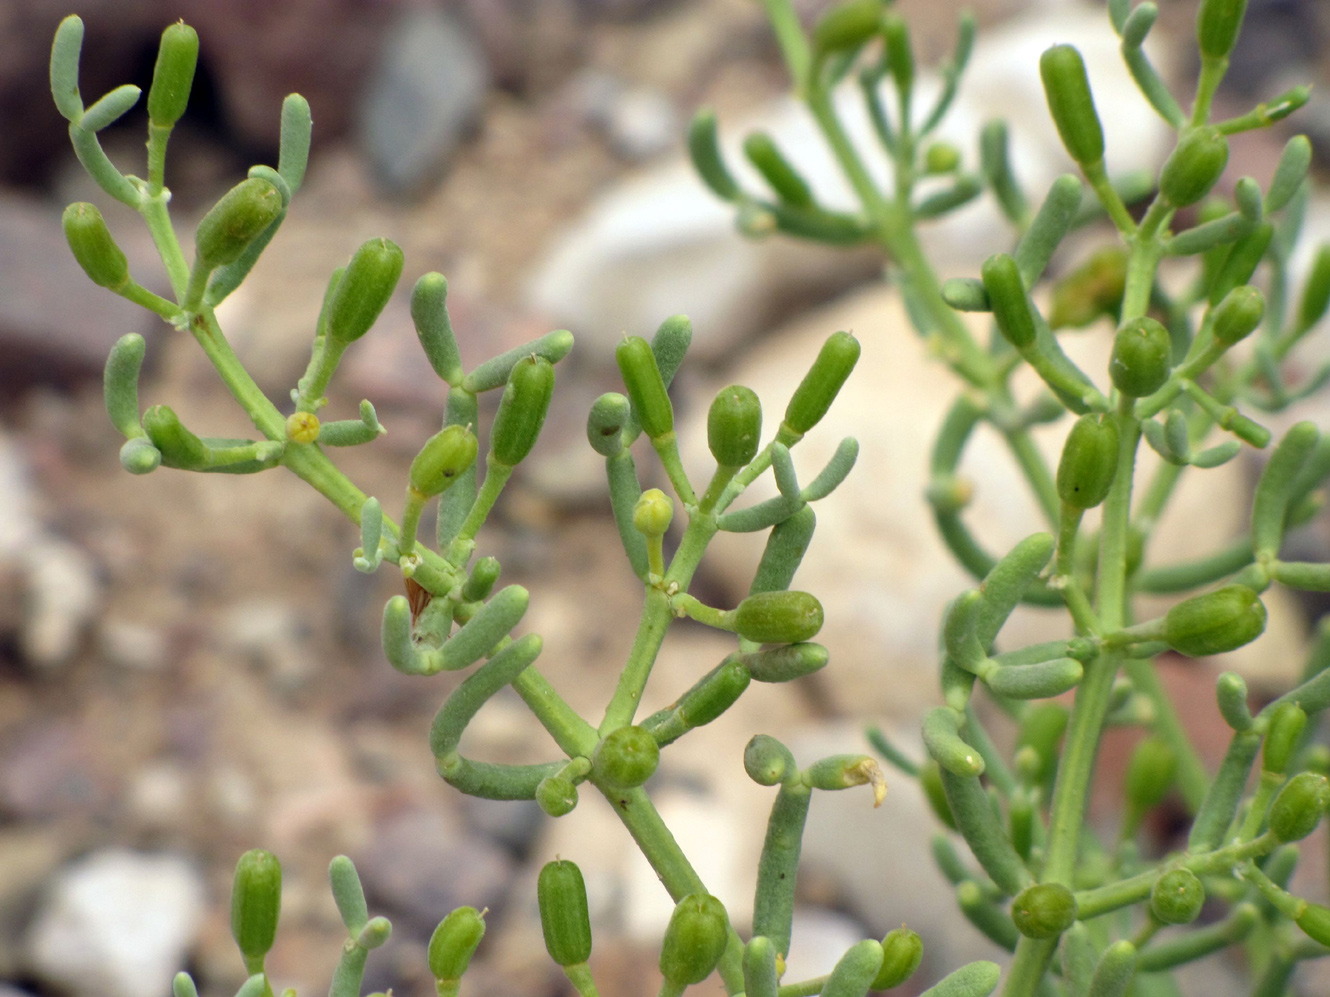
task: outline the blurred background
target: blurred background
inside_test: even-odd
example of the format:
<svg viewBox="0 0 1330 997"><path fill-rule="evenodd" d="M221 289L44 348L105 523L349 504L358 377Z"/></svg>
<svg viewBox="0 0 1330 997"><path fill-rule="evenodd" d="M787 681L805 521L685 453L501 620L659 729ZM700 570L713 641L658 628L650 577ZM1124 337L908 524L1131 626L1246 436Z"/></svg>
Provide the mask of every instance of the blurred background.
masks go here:
<svg viewBox="0 0 1330 997"><path fill-rule="evenodd" d="M755 731L781 735L802 760L865 748L863 726L879 722L913 752L919 711L934 701L933 633L942 604L967 582L935 540L922 497L928 441L953 390L944 372L926 362L873 253L743 240L684 163L682 138L694 108L714 105L730 147L755 125L769 128L833 203L846 196L801 113L788 102L780 58L755 0L176 0L87 0L81 81L86 102L124 81L148 88L160 29L180 17L198 29L202 54L189 111L172 137L166 175L180 237L253 162L275 163L279 103L292 90L309 98L315 141L305 185L259 267L218 313L232 343L270 397L283 399L303 370L327 277L366 237L389 236L407 253L402 285L376 329L349 352L330 391L330 418L347 418L369 397L390 432L375 444L337 454L344 469L397 516L407 462L438 423L447 392L420 355L406 307L411 284L428 269L448 275L451 314L467 366L559 326L576 334L540 446L506 491L479 544L534 596L524 626L546 638L540 669L595 723L630 643L639 596L612 529L599 461L582 437L589 402L618 383L611 350L621 333L647 335L670 313L693 316L695 344L675 390L689 468L708 473L701 419L716 388L737 380L757 388L773 420L827 333L849 327L864 341L864 363L826 424L801 448L800 471L811 475L847 432L865 442L859 469L820 514L822 525L797 585L823 597L833 665L794 686L755 686L729 715L671 748L650 788L704 878L743 923L771 795L742 776L742 745ZM106 351L126 331L149 340L141 403L167 402L200 434L243 437L253 431L191 340L88 282L67 252L58 218L69 201L98 202L141 283L161 291L165 280L139 219L98 191L75 161L46 83L50 38L68 7L45 0L0 1L0 855L0 997L165 995L173 971L188 967L207 995L232 993L245 974L229 935L228 894L235 858L256 845L277 852L285 867L282 928L267 967L279 987L324 988L344 936L326 885L327 861L344 852L358 863L373 912L393 919L393 940L371 957L365 989L431 994L423 947L440 916L461 903L488 908L489 933L465 986L474 993L562 994L568 987L544 953L534 907L534 871L556 854L580 862L591 890L597 944L591 965L607 995L654 993L656 944L671 905L603 802L590 797L557 823L530 804L465 799L434 776L425 732L456 677L406 679L383 662L377 629L384 601L402 586L395 571L362 576L350 566L355 529L292 475L124 474L99 390ZM908 782L891 772L888 804L874 812L867 790L818 797L809 827L791 979L823 972L846 945L909 921L930 949L919 989L961 959L985 954L926 856L934 822ZM1036 195L1068 165L1044 116L1034 65L1047 43L1082 39L1109 134L1109 167L1152 166L1165 154L1164 137L1121 71L1101 5L974 0L981 38L951 133L972 167L978 123L1010 117L1017 170ZM1330 152L1329 6L1316 0L1254 0L1221 104L1226 115L1300 82L1318 83L1312 103L1281 129L1236 139L1229 173L1266 180L1293 126ZM1010 467L982 440L967 465L979 483L977 522L996 549L1038 528ZM1237 462L1183 503L1184 549L1220 545L1238 522L1255 466ZM553 758L553 747L516 698L499 697L472 724L466 750L497 761ZM661 657L647 710L666 704L732 649L724 634L680 623ZM929 235L943 275L969 275L1009 238L991 207L980 203ZM1236 663L1259 692L1289 680L1315 607L1279 603L1268 638ZM698 597L728 607L744 594L758 549L727 538L697 577ZM900 0L921 62L933 66L952 48L959 2ZM1192 79L1191 2L1164 3L1156 58L1174 80ZM140 106L101 136L125 172L142 172L145 113ZM1214 670L1170 668L1209 749ZM1233 991L1225 965L1212 959L1192 979L1216 997ZM1114 820L1114 758L1110 749L1098 816ZM1082 355L1105 355L1105 327L1080 336ZM1330 214L1318 198L1308 225L1324 239ZM1021 634L1062 624L1031 615ZM810 21L826 0L798 0Z"/></svg>

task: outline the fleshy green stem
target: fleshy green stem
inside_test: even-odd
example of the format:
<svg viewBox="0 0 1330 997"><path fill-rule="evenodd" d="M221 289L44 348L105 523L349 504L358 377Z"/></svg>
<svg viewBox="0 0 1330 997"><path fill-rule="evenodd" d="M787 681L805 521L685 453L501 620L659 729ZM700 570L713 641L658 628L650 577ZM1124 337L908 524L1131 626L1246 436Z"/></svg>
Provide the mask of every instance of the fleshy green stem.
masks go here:
<svg viewBox="0 0 1330 997"><path fill-rule="evenodd" d="M666 888L672 899L677 902L689 894L709 891L689 862L642 787L626 791L619 791L597 784L617 816L624 825ZM744 989L742 966L743 944L732 925L729 930L729 940L718 968L728 994L741 993Z"/></svg>

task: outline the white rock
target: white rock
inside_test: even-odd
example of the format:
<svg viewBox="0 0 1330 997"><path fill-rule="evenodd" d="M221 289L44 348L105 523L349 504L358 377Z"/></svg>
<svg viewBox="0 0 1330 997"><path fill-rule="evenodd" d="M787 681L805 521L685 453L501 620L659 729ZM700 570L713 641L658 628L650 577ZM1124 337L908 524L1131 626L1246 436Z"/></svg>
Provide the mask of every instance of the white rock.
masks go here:
<svg viewBox="0 0 1330 997"><path fill-rule="evenodd" d="M70 543L48 536L31 549L27 557L27 596L21 642L24 658L40 670L65 664L73 655L84 630L99 606L100 589L92 561L87 553Z"/></svg>
<svg viewBox="0 0 1330 997"><path fill-rule="evenodd" d="M8 434L0 433L0 564L16 559L42 530L33 510L32 488L27 467L18 446Z"/></svg>
<svg viewBox="0 0 1330 997"><path fill-rule="evenodd" d="M845 286L845 269L853 258L844 252L782 238L747 243L734 233L733 210L706 190L682 158L626 180L598 200L540 263L530 287L533 303L576 332L595 353L605 350L625 331L643 334L668 315L685 311L703 332L693 349L712 359L769 320L771 303L804 288ZM1049 120L1037 70L1038 54L1055 42L1075 42L1084 53L1106 135L1111 171L1156 165L1163 153L1164 128L1131 83L1102 9L1078 4L1067 9L1041 13L980 34L962 91L940 136L957 142L973 160L974 138L983 122L1000 116L1010 122L1012 165L1029 190L1036 193L1071 165ZM740 151L742 139L756 128L768 131L829 207L855 208L853 196L810 116L791 98L783 98L741 120L722 121L722 146L733 169L752 190L762 187ZM944 273L971 273L986 255L1004 246L1010 235L989 198L982 198L969 208L924 231L925 243ZM881 182L889 175L885 157L872 155L877 146L855 84L849 84L835 94L847 131ZM938 86L937 76L924 74L919 82L919 106L927 107Z"/></svg>
<svg viewBox="0 0 1330 997"><path fill-rule="evenodd" d="M139 671L156 671L166 663L168 649L166 636L159 628L127 620L111 619L102 622L99 629L101 649L109 661L122 668Z"/></svg>
<svg viewBox="0 0 1330 997"><path fill-rule="evenodd" d="M180 969L204 911L204 887L199 873L191 863L180 856L143 854L122 850L106 850L92 855L65 869L57 878L29 933L28 954L32 970L42 979L82 997L130 997L168 993L174 974Z"/></svg>

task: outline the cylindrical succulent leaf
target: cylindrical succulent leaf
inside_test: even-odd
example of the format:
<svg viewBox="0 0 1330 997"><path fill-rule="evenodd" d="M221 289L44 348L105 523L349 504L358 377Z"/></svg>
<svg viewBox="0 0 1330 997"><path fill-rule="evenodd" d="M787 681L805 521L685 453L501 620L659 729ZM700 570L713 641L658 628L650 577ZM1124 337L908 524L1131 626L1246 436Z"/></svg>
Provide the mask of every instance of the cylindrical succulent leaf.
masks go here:
<svg viewBox="0 0 1330 997"><path fill-rule="evenodd" d="M1154 737L1147 737L1138 743L1131 756L1124 782L1124 795L1130 811L1143 814L1160 804L1173 786L1177 764L1176 752L1164 740Z"/></svg>
<svg viewBox="0 0 1330 997"><path fill-rule="evenodd" d="M183 425L172 409L164 405L149 407L143 414L142 425L149 439L161 454L162 460L167 466L184 469L197 469L207 462L207 449L201 440Z"/></svg>
<svg viewBox="0 0 1330 997"><path fill-rule="evenodd" d="M1271 717L1264 744L1263 759L1263 768L1267 771L1278 773L1286 772L1293 755L1300 743L1307 721L1307 714L1294 702L1286 702L1277 707Z"/></svg>
<svg viewBox="0 0 1330 997"><path fill-rule="evenodd" d="M602 456L613 457L623 449L622 431L631 419L631 406L629 400L622 394L611 392L602 395L594 402L588 415L587 428L587 437L592 449Z"/></svg>

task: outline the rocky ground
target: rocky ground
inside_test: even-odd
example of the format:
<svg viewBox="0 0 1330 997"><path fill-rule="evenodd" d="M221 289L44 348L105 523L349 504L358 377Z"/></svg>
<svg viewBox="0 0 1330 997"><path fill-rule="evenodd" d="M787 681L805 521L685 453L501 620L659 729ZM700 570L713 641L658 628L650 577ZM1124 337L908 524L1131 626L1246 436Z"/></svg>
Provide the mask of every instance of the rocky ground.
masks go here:
<svg viewBox="0 0 1330 997"><path fill-rule="evenodd" d="M651 789L705 879L743 921L770 794L742 777L741 748L752 732L780 733L802 760L863 748L864 723L885 723L912 745L918 711L933 701L932 631L941 605L966 582L935 541L920 495L929 437L951 389L906 335L902 310L869 257L742 241L680 163L682 130L694 106L709 102L726 121L761 121L800 140L760 8L747 0L461 0L447 5L142 3L87 5L86 91L149 75L155 33L182 13L203 36L203 91L172 144L170 184L185 227L253 161L271 157L279 98L296 87L311 97L318 139L305 187L259 269L218 314L239 354L274 399L301 374L326 277L365 238L386 234L406 249L403 289L372 334L348 355L331 393L333 418L373 399L389 435L338 457L352 478L394 512L407 461L437 424L446 392L419 357L404 292L427 269L449 276L451 314L469 364L564 324L577 334L539 450L505 493L480 542L533 597L525 626L546 638L541 668L575 707L597 720L630 642L639 599L615 537L597 461L582 438L587 404L616 383L611 344L680 310L695 317L697 345L677 389L687 462L703 468L701 417L717 385L750 382L775 412L828 332L852 327L864 342L864 369L799 460L806 474L849 432L864 440L860 469L828 507L800 584L824 597L833 666L794 687L756 686L729 715L670 749ZM47 45L63 6L0 3L0 128L9 136L0 165L0 731L0 997L160 994L174 969L188 967L208 996L232 993L245 974L229 935L227 900L234 859L248 847L269 847L284 861L283 921L269 972L304 995L326 985L342 934L325 880L329 858L346 852L358 863L373 909L394 920L393 940L371 959L366 988L430 994L423 947L440 915L460 904L489 907L490 933L468 983L474 993L564 993L539 940L533 872L556 853L580 862L590 885L598 942L592 965L607 995L651 994L656 986L654 946L670 904L606 807L591 798L557 823L533 806L465 799L435 777L425 739L431 716L457 679L406 679L381 660L378 617L401 579L353 571L354 529L301 482L279 471L248 477L123 473L99 392L108 345L129 330L149 337L143 404L166 402L207 435L244 435L248 426L194 344L88 283L70 259L58 227L65 202L99 198L66 150L42 83ZM813 809L792 967L809 976L852 941L908 921L930 941L929 979L962 956L981 953L925 856L932 819L905 779L892 778L889 804L874 812L865 793L828 794ZM498 698L470 728L468 751L503 761L549 757L545 737L516 698ZM660 660L651 709L669 701L731 648L715 631L680 624ZM1007 468L980 449L972 463L994 545L1036 528ZM933 238L947 272L971 273L1002 235L982 212ZM1284 635L1234 666L1273 689L1294 670L1306 609L1288 604ZM1241 63L1229 101L1329 74L1310 49L1297 61ZM737 543L719 547L694 591L722 606L742 596L756 551ZM994 73L1022 74L1017 0L979 2L980 25L1017 32L975 54ZM1303 44L1326 19L1314 3L1253 3L1260 33ZM901 0L925 61L946 53L958 5ZM1232 526L1251 467L1233 468L1230 500L1201 489L1178 519L1206 515L1217 537ZM957 114L1038 120L1038 96L990 86ZM151 245L123 211L106 214L144 284L156 280ZM1235 146L1238 170L1267 177L1279 139ZM1024 148L1033 178L1064 169L1034 123ZM140 117L107 135L108 150L128 164L141 152ZM1142 162L1159 153L1129 107L1114 117ZM1204 698L1212 673L1174 666L1168 674L1184 696ZM1330 112L1322 99L1302 126L1330 137ZM1112 771L1096 813L1113 820ZM1224 994L1222 969L1196 982Z"/></svg>

